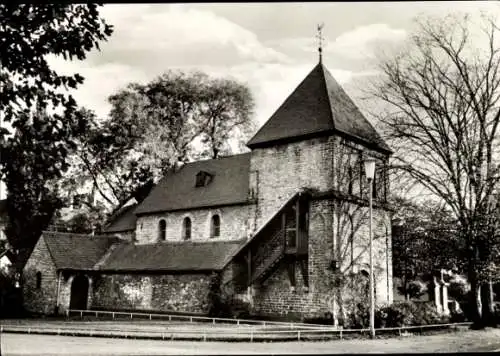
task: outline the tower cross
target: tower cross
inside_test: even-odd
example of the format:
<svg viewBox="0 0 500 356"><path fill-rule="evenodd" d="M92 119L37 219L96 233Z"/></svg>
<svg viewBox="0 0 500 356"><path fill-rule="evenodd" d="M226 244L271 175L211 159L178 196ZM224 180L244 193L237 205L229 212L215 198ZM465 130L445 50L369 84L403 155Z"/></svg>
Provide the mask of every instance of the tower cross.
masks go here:
<svg viewBox="0 0 500 356"><path fill-rule="evenodd" d="M319 58L319 62L322 63L322 50L324 37L322 35L322 30L324 26L324 23L322 23L317 25L317 29L318 33L316 36L318 40L318 46Z"/></svg>

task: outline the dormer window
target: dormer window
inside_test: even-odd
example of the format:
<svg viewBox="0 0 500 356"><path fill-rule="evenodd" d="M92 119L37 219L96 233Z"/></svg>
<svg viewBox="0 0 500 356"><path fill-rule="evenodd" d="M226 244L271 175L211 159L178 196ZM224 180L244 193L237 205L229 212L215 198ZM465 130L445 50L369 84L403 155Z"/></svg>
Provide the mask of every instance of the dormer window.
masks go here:
<svg viewBox="0 0 500 356"><path fill-rule="evenodd" d="M196 175L196 180L195 187L202 187L206 186L210 183L212 179L212 175L209 173L205 171L199 171Z"/></svg>

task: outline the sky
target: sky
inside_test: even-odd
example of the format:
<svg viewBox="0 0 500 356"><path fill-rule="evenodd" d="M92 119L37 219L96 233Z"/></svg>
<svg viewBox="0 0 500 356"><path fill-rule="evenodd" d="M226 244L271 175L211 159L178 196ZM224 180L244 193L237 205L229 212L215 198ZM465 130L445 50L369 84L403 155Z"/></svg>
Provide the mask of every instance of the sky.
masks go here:
<svg viewBox="0 0 500 356"><path fill-rule="evenodd" d="M426 2L328 2L314 3L309 2L277 3L107 4L101 8L101 14L114 28L114 33L107 42L100 44L101 51L93 50L84 61L67 61L57 58L49 58L53 68L63 73L79 73L85 77L85 82L73 93L79 104L93 110L102 118L106 118L110 108L107 98L132 82L145 83L169 70L200 70L214 76L233 78L248 85L255 100L254 119L258 128L263 124L318 62L317 25L323 23L323 63L366 115L366 110L363 89L371 78L377 75L376 59L378 52L400 48L415 29L415 16L444 16L455 12L476 13L480 11L500 16L500 4L492 1Z"/></svg>
<svg viewBox="0 0 500 356"><path fill-rule="evenodd" d="M258 127L265 122L307 74L318 62L317 24L323 23L324 52L323 63L363 110L361 89L366 81L377 73L375 59L378 50L394 48L404 43L414 28L413 18L418 15L443 16L452 12L468 12L481 10L500 15L500 4L493 2L368 2L339 3L331 2L313 3L296 2L292 3L212 3L190 4L107 4L101 8L101 14L115 29L109 41L101 44L101 51L93 51L85 61L66 62L61 59L53 60L54 68L64 72L78 72L86 78L84 83L74 94L80 104L95 111L100 117L106 117L110 108L106 98L132 82L146 83L170 69L186 71L200 70L214 76L230 77L247 84L250 88L256 102L254 119Z"/></svg>

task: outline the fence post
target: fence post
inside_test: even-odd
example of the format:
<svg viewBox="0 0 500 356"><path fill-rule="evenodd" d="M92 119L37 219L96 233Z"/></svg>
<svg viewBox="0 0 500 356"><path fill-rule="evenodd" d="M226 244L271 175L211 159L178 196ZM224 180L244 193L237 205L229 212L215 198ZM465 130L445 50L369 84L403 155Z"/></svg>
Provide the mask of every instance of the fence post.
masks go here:
<svg viewBox="0 0 500 356"><path fill-rule="evenodd" d="M253 342L253 330L251 330L250 335L250 342Z"/></svg>
<svg viewBox="0 0 500 356"><path fill-rule="evenodd" d="M149 314L149 319L152 320L152 316L153 315Z"/></svg>
<svg viewBox="0 0 500 356"><path fill-rule="evenodd" d="M215 324L215 318L212 318L212 323Z"/></svg>
<svg viewBox="0 0 500 356"><path fill-rule="evenodd" d="M343 330L341 327L340 332L340 339L342 340L343 339L343 335L342 334Z"/></svg>
<svg viewBox="0 0 500 356"><path fill-rule="evenodd" d="M169 315L169 321L171 321L171 315Z"/></svg>
<svg viewBox="0 0 500 356"><path fill-rule="evenodd" d="M130 319L134 318L133 317L131 312L130 315Z"/></svg>
<svg viewBox="0 0 500 356"><path fill-rule="evenodd" d="M83 311L80 311L80 314L82 320L83 318Z"/></svg>
<svg viewBox="0 0 500 356"><path fill-rule="evenodd" d="M115 318L115 314L116 313L112 312L112 317L113 321Z"/></svg>
<svg viewBox="0 0 500 356"><path fill-rule="evenodd" d="M193 317L191 315L190 320L191 324L193 321Z"/></svg>
<svg viewBox="0 0 500 356"><path fill-rule="evenodd" d="M300 337L301 333L300 335L300 330L298 330L298 341L300 341Z"/></svg>
<svg viewBox="0 0 500 356"><path fill-rule="evenodd" d="M207 342L206 341L206 337L207 339L206 332L204 332L203 339L203 341Z"/></svg>

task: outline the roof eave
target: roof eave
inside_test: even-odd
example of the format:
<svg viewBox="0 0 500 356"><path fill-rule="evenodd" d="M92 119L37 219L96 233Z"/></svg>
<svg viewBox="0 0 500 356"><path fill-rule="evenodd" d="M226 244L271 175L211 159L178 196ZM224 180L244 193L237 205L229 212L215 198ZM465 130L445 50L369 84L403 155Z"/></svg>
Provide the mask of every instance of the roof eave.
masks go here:
<svg viewBox="0 0 500 356"><path fill-rule="evenodd" d="M340 136L341 136L358 143L366 147L387 155L391 155L395 152L389 148L385 148L374 142L368 140L364 138L347 133L344 132L339 130L335 130L335 134L336 133Z"/></svg>
<svg viewBox="0 0 500 356"><path fill-rule="evenodd" d="M289 137L280 138L253 143L247 143L247 147L252 149L257 148L264 148L277 145L295 142L304 140L309 139L321 137L328 136L336 132L332 129L326 129L321 131Z"/></svg>
<svg viewBox="0 0 500 356"><path fill-rule="evenodd" d="M188 211L200 209L210 209L231 206L250 205L255 204L255 200L251 199L244 199L246 200L237 201L230 203L216 204L195 206L186 208L166 209L152 209L144 211L137 211L136 214L137 217L152 214L171 212L184 211Z"/></svg>
<svg viewBox="0 0 500 356"><path fill-rule="evenodd" d="M387 155L391 155L394 153L391 149L387 149L382 147L378 144L357 136L350 134L344 132L339 130L333 129L329 129L323 131L302 135L290 137L283 138L267 141L259 142L251 144L247 144L248 147L252 149L261 148L265 148L278 145L301 141L303 140L317 138L331 135L336 134L340 136L345 137L355 142L357 142L368 148L373 149L379 152Z"/></svg>

